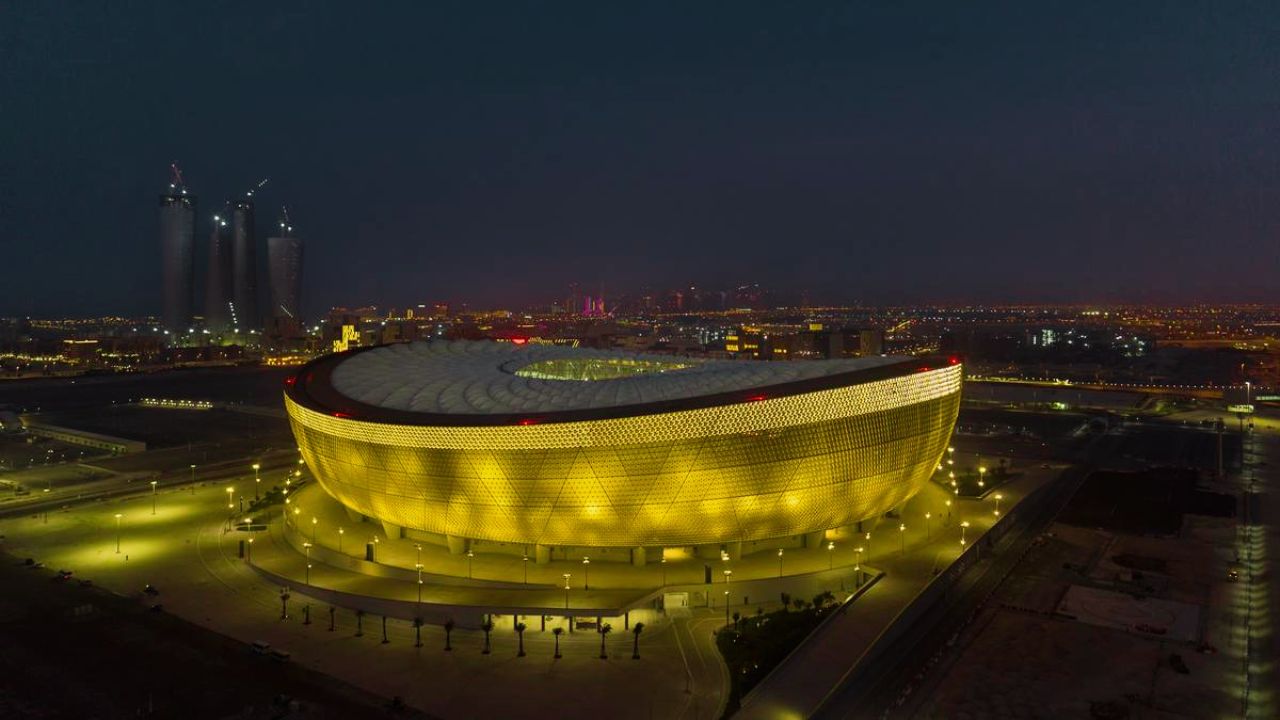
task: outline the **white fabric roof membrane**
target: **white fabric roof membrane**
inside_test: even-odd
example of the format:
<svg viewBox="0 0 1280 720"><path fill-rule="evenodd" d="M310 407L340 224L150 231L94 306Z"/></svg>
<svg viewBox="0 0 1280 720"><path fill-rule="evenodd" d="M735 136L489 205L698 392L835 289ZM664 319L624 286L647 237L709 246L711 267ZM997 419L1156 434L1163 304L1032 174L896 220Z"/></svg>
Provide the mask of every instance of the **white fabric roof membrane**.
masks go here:
<svg viewBox="0 0 1280 720"><path fill-rule="evenodd" d="M852 359L797 361L755 361L713 360L544 345L524 346L488 341L429 341L384 346L356 354L335 366L331 378L334 389L353 400L382 408L427 413L464 414L515 414L603 408L672 400L765 387L903 361L903 356L876 356ZM658 363L685 365L689 367L601 380L538 379L516 375L516 371L530 364L554 360Z"/></svg>

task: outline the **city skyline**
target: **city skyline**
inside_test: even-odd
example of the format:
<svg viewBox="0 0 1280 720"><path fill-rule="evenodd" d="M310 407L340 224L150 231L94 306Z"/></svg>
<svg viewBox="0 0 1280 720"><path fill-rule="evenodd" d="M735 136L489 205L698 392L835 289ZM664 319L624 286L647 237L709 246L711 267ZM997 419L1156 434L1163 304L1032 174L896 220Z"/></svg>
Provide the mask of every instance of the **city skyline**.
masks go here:
<svg viewBox="0 0 1280 720"><path fill-rule="evenodd" d="M1079 5L983 13L941 4L916 8L789 11L764 5L685 10L676 24L666 12L589 8L553 19L530 7L493 16L473 9L373 9L351 17L328 9L160 8L155 14L23 5L4 9L3 89L28 101L5 116L9 177L0 231L15 265L50 269L14 277L0 313L25 315L159 312L154 191L175 159L207 212L270 175L260 201L273 208L286 202L307 227L308 269L302 293L311 310L375 300L391 306L435 296L491 306L531 304L573 282L615 288L758 282L841 303L992 301L1257 301L1269 298L1279 219L1272 109L1277 101L1269 42L1280 19L1271 7L1161 6L1158 12ZM70 137L77 152L49 152Z"/></svg>

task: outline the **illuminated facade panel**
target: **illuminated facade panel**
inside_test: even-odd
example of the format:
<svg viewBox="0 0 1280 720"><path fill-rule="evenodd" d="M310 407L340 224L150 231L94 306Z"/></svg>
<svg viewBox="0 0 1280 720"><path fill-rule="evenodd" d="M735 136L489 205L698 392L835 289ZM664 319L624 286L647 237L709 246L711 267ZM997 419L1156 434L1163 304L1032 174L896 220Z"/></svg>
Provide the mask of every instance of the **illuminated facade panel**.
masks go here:
<svg viewBox="0 0 1280 720"><path fill-rule="evenodd" d="M286 405L302 455L326 491L359 513L406 528L466 538L524 544L592 546L673 546L782 537L843 526L885 513L921 489L946 448L958 409L962 372L958 363L930 368L900 357L894 366L876 369L876 379L866 379L867 370L824 378L820 390L794 383L757 388L759 394L730 398L713 396L659 412L642 405L544 414L532 417L462 418L425 414L421 423L407 422L405 413L382 417L377 408L333 409L315 400L307 387L322 384L312 363L286 393Z"/></svg>

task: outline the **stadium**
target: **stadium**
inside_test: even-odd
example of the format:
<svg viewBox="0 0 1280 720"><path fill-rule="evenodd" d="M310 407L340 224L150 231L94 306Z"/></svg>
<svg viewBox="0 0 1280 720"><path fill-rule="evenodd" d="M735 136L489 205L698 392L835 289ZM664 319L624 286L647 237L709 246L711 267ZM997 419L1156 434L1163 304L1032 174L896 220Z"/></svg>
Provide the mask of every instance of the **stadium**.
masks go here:
<svg viewBox="0 0 1280 720"><path fill-rule="evenodd" d="M584 549L625 549L635 565L680 548L703 556L819 544L825 532L879 518L922 489L945 451L959 408L962 370L956 359L882 356L805 362L711 360L512 343L432 341L374 347L326 356L311 362L286 382L285 404L302 456L321 486L353 516L381 522L388 535L447 546L452 553L497 552L531 555L541 564L563 550L565 558Z"/></svg>

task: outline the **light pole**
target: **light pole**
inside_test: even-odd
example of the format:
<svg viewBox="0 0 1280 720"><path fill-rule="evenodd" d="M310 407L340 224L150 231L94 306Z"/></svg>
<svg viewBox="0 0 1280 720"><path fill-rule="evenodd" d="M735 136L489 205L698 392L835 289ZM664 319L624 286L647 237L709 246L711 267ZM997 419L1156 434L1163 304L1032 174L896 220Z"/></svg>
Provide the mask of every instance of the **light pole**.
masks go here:
<svg viewBox="0 0 1280 720"><path fill-rule="evenodd" d="M931 540L931 512L925 512L926 525L927 541Z"/></svg>
<svg viewBox="0 0 1280 720"><path fill-rule="evenodd" d="M904 523L900 523L899 527L901 544L901 553L905 555L905 530L906 528Z"/></svg>
<svg viewBox="0 0 1280 720"><path fill-rule="evenodd" d="M584 590L589 590L589 570L590 560L588 556L584 556L582 563L584 567Z"/></svg>
<svg viewBox="0 0 1280 720"><path fill-rule="evenodd" d="M116 546L115 553L120 555L120 547L121 521L122 517L122 513L116 513L114 516L116 520Z"/></svg>
<svg viewBox="0 0 1280 720"><path fill-rule="evenodd" d="M872 536L870 532L866 532L864 538L866 545L866 555L869 560L871 553L871 542Z"/></svg>
<svg viewBox="0 0 1280 720"><path fill-rule="evenodd" d="M783 575L783 560L784 550L781 548L779 548L777 553L779 569L778 572L778 576L780 579Z"/></svg>
<svg viewBox="0 0 1280 720"><path fill-rule="evenodd" d="M725 589L724 593L725 617L725 625L728 626L729 622L729 591Z"/></svg>
<svg viewBox="0 0 1280 720"><path fill-rule="evenodd" d="M303 543L306 556L306 565L305 584L309 586L310 584L310 570L312 566L310 560L310 552L312 547L312 543L308 542Z"/></svg>
<svg viewBox="0 0 1280 720"><path fill-rule="evenodd" d="M1000 503L1004 496L1000 493L996 493L994 497L996 505L995 507L994 514L998 518L1000 514Z"/></svg>
<svg viewBox="0 0 1280 720"><path fill-rule="evenodd" d="M979 488L985 488L985 473L987 472L987 468L984 466L980 466L979 471L980 477L978 483Z"/></svg>
<svg viewBox="0 0 1280 720"><path fill-rule="evenodd" d="M952 502L950 498L945 501L945 505L947 509L947 523L949 524L951 517L951 508Z"/></svg>
<svg viewBox="0 0 1280 720"><path fill-rule="evenodd" d="M523 581L527 586L528 578L528 562L529 558L526 554L522 555Z"/></svg>
<svg viewBox="0 0 1280 720"><path fill-rule="evenodd" d="M471 579L473 578L472 569L472 563L474 555L473 551L469 550L467 551L468 573L468 578Z"/></svg>
<svg viewBox="0 0 1280 720"><path fill-rule="evenodd" d="M855 548L856 557L855 558L855 571L860 571L860 563L864 549L864 548L860 546Z"/></svg>
<svg viewBox="0 0 1280 720"><path fill-rule="evenodd" d="M251 564L252 560L251 554L254 538L250 537L247 542L246 551L246 562Z"/></svg>
<svg viewBox="0 0 1280 720"><path fill-rule="evenodd" d="M191 481L190 490L193 497L195 493L195 473L197 466L196 464L190 464L190 475Z"/></svg>
<svg viewBox="0 0 1280 720"><path fill-rule="evenodd" d="M662 585L665 587L667 583L666 574L666 565L667 561L665 557L660 559L661 570L662 572Z"/></svg>
<svg viewBox="0 0 1280 720"><path fill-rule="evenodd" d="M260 485L260 476L259 472L260 468L260 463L255 463L251 466L255 473L255 501L260 499L259 491Z"/></svg>
<svg viewBox="0 0 1280 720"><path fill-rule="evenodd" d="M316 538L316 534L318 522L318 518L313 515L312 522L312 542L315 542Z"/></svg>
<svg viewBox="0 0 1280 720"><path fill-rule="evenodd" d="M227 498L228 496L227 505L228 509L230 510L234 509L234 503L233 499L234 491L234 487L226 487Z"/></svg>
<svg viewBox="0 0 1280 720"><path fill-rule="evenodd" d="M960 525L962 533L961 534L961 545L965 544L966 538L966 531L970 524L967 520L961 522Z"/></svg>
<svg viewBox="0 0 1280 720"><path fill-rule="evenodd" d="M422 578L423 564L418 562L415 566L417 571L417 601L420 606L422 599L423 578Z"/></svg>
<svg viewBox="0 0 1280 720"><path fill-rule="evenodd" d="M833 552L835 545L834 541L829 541L827 545L829 564L829 570L833 568Z"/></svg>
<svg viewBox="0 0 1280 720"><path fill-rule="evenodd" d="M344 529L339 526L338 531L339 538L338 543L339 546L338 549L341 554L343 550L343 543Z"/></svg>
<svg viewBox="0 0 1280 720"><path fill-rule="evenodd" d="M571 573L563 573L565 597L565 608L568 609L569 607L569 599L570 583Z"/></svg>
<svg viewBox="0 0 1280 720"><path fill-rule="evenodd" d="M156 516L156 497L157 491L158 481L152 480L150 483L152 490L152 510L151 514Z"/></svg>
<svg viewBox="0 0 1280 720"><path fill-rule="evenodd" d="M731 575L733 571L730 569L725 569L723 572L724 577L726 586L729 584Z"/></svg>

